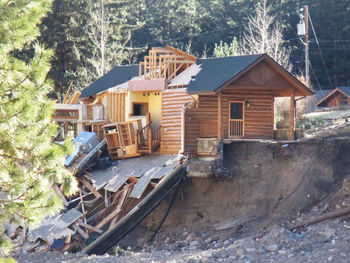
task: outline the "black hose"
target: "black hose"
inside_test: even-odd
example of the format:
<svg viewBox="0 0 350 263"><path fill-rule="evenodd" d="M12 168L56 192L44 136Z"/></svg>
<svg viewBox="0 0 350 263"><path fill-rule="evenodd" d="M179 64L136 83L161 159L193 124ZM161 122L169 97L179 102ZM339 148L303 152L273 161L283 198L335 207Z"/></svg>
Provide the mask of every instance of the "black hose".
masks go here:
<svg viewBox="0 0 350 263"><path fill-rule="evenodd" d="M173 206L175 200L181 186L182 185L181 180L184 180L184 177L186 173L184 172L180 180L180 182L176 188L172 199L169 204L168 208L165 214L157 228L152 236L149 241L149 243L152 243L154 241L155 237L159 231L161 227L165 221L170 211L172 206Z"/></svg>

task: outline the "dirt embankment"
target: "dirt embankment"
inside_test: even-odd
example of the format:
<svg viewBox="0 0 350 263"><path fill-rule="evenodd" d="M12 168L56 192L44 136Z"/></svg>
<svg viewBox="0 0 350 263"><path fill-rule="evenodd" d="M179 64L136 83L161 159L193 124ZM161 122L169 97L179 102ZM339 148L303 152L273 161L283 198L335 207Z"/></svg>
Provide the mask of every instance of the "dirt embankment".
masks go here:
<svg viewBox="0 0 350 263"><path fill-rule="evenodd" d="M240 142L224 145L224 169L210 165L204 162L203 166L207 165L208 169L213 171L213 176L206 178L188 178L183 187L179 192L169 215L162 228L184 226L191 228L231 229L236 228L238 233L253 231L259 228L295 217L297 213L308 210L311 206L325 198L330 194L340 188L343 178L350 173L350 138L323 138L321 139L311 139L290 143L250 142ZM143 225L150 229L154 229L163 217L170 201L166 201L144 221ZM221 175L217 176L217 171L216 167ZM199 167L197 162L194 167Z"/></svg>

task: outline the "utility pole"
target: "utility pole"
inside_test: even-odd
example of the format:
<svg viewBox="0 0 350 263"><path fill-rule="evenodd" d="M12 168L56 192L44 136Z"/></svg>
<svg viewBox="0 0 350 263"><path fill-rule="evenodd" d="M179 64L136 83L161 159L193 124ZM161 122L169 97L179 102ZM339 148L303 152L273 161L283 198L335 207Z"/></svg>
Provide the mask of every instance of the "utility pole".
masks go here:
<svg viewBox="0 0 350 263"><path fill-rule="evenodd" d="M310 81L309 60L309 43L308 24L308 18L309 14L308 11L308 7L306 4L304 7L304 16L305 34L304 38L305 44L305 77L307 85L309 85Z"/></svg>

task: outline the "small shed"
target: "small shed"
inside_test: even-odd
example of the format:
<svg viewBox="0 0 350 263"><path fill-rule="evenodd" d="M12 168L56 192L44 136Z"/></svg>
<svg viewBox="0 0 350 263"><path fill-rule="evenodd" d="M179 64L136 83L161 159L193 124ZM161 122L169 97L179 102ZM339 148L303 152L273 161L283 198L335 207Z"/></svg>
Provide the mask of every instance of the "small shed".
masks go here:
<svg viewBox="0 0 350 263"><path fill-rule="evenodd" d="M316 106L319 107L329 107L327 108L348 105L350 104L350 87L346 87L342 86L334 89L329 92L317 102Z"/></svg>

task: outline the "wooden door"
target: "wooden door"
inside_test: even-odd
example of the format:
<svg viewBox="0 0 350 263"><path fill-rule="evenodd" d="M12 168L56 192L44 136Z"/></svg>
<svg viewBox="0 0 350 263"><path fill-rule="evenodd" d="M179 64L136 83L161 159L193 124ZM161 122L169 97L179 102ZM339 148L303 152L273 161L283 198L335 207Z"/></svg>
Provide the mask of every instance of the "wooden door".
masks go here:
<svg viewBox="0 0 350 263"><path fill-rule="evenodd" d="M229 104L229 138L242 137L244 137L244 102L242 101L230 101Z"/></svg>

